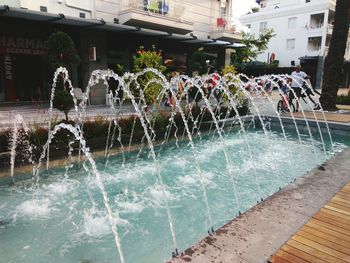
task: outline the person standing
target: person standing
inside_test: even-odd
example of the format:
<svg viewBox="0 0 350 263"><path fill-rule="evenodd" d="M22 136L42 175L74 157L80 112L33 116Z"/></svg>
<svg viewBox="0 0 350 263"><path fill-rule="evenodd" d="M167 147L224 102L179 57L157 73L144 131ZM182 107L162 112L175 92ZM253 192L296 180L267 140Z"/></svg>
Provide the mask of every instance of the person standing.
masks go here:
<svg viewBox="0 0 350 263"><path fill-rule="evenodd" d="M301 71L301 65L297 65L295 68L295 72L294 70L291 74L292 81L291 86L292 91L290 92L289 99L289 104L291 104L296 95L296 110L294 111L298 112L299 108L300 99L302 95L302 89L304 82L304 78L305 80L308 76L305 72Z"/></svg>

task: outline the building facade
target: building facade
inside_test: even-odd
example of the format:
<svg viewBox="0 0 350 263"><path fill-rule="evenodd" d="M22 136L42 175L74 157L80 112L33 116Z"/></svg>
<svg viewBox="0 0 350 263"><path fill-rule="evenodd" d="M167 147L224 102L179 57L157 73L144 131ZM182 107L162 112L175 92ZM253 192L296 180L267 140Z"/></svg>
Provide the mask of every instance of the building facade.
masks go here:
<svg viewBox="0 0 350 263"><path fill-rule="evenodd" d="M260 0L260 9L248 14L241 16L240 20L242 24L250 28L250 33L257 36L264 30L268 28L272 28L276 35L270 42L266 51L258 56L257 60L269 63L273 60L278 60L280 67L292 67L298 64L302 64L304 70L313 77L313 82L318 88L321 84L324 61L324 59L328 52L329 45L332 34L336 0ZM350 46L348 41L345 57L346 61L350 60Z"/></svg>
<svg viewBox="0 0 350 263"><path fill-rule="evenodd" d="M206 0L202 1L190 0L75 0L0 0L0 69L0 103L15 101L29 101L35 99L46 100L48 96L53 69L49 68L46 59L47 50L45 45L45 41L51 33L59 30L68 33L73 40L82 62L71 70L73 85L84 89L92 70L110 68L115 70L118 64L123 65L126 70L130 70L132 57L136 50L141 45L148 47L154 45L163 51L164 60L175 62L171 66L175 70L186 72L188 58L193 51L202 46L219 68L229 63L230 51L241 38L231 25L231 0ZM92 47L96 52L96 57L92 60L89 54Z"/></svg>

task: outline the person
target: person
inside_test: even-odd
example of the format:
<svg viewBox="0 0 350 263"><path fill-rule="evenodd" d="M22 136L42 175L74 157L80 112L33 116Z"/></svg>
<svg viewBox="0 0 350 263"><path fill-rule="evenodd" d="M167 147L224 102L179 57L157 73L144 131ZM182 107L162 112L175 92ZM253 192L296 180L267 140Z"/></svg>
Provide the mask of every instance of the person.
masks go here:
<svg viewBox="0 0 350 263"><path fill-rule="evenodd" d="M176 102L173 96L172 97L172 92L170 91L168 91L167 98L164 103L164 106L167 107L175 107L176 103Z"/></svg>
<svg viewBox="0 0 350 263"><path fill-rule="evenodd" d="M301 65L298 64L295 68L295 72L294 70L291 74L292 83L291 84L291 89L292 89L289 96L289 103L291 104L293 100L295 97L296 95L296 110L294 111L298 112L299 108L299 101L302 95L302 88L304 84L304 78L305 80L308 76L305 72L301 71Z"/></svg>
<svg viewBox="0 0 350 263"><path fill-rule="evenodd" d="M213 70L215 71L211 74L211 77L209 81L208 91L208 95L207 97L209 100L209 98L218 84L220 79L220 75L219 75L217 70ZM214 92L214 95L216 98L215 94Z"/></svg>
<svg viewBox="0 0 350 263"><path fill-rule="evenodd" d="M304 80L303 90L305 93L306 94L302 94L302 98L306 104L308 102L303 98L307 97L314 105L314 110L320 110L321 108L320 104L315 101L311 96L315 96L316 95L312 92L314 91L318 94L320 95L320 93L313 88L310 82L310 78L308 77Z"/></svg>

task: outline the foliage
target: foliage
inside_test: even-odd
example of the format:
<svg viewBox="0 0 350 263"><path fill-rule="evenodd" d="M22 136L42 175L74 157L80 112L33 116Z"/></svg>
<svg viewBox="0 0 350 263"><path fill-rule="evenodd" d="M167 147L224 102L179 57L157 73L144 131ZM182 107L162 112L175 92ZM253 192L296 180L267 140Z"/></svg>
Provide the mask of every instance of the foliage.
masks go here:
<svg viewBox="0 0 350 263"><path fill-rule="evenodd" d="M235 75L238 73L233 65L228 65L230 66L226 66L222 71L222 75L226 77L227 82L233 83L228 86L228 89L233 96L237 93L238 87L235 83L237 82L237 80L233 80L235 79L231 76L230 75ZM228 98L226 94L224 94L223 97L224 100L228 100ZM229 75L227 75L228 73ZM243 94L242 95L243 97Z"/></svg>
<svg viewBox="0 0 350 263"><path fill-rule="evenodd" d="M73 98L69 92L62 90L56 90L53 102L53 107L59 110L60 111L64 112L67 122L68 120L68 114L70 110L74 107L74 103Z"/></svg>
<svg viewBox="0 0 350 263"><path fill-rule="evenodd" d="M242 35L243 39L241 43L245 45L245 47L238 48L232 53L231 57L231 61L233 65L240 68L242 63L245 63L251 61L256 60L257 56L265 51L271 38L275 36L273 29L268 29L264 31L259 35L259 38L255 38L253 35L246 33L242 33Z"/></svg>
<svg viewBox="0 0 350 263"><path fill-rule="evenodd" d="M94 120L89 120L85 122L83 128L84 136L87 140L95 138L106 137L108 132L109 123L107 119L106 118L101 116L97 116Z"/></svg>
<svg viewBox="0 0 350 263"><path fill-rule="evenodd" d="M350 105L350 95L341 95L337 97L336 102L337 104L344 105Z"/></svg>
<svg viewBox="0 0 350 263"><path fill-rule="evenodd" d="M192 73L196 71L197 71L199 75L202 75L207 73L208 69L206 61L206 56L203 50L204 49L198 49L197 51L193 52L193 53L189 61L189 68Z"/></svg>
<svg viewBox="0 0 350 263"><path fill-rule="evenodd" d="M229 66L225 66L222 70L222 75L231 74L235 75L236 73L237 75L237 72L234 66L232 65L227 65Z"/></svg>
<svg viewBox="0 0 350 263"><path fill-rule="evenodd" d="M162 73L167 69L163 64L162 56L161 54L161 50L157 50L155 46L153 45L151 50L145 50L143 46L140 46L136 53L134 57L133 64L133 72L139 72L147 68L153 68L157 70ZM163 86L158 83L152 83L145 87L151 80L155 79L159 80L158 76L152 72L147 72L137 79L140 87L144 92L147 105L150 105L156 102L156 100ZM130 88L132 88L133 95L137 97L140 95L136 85L134 85Z"/></svg>
<svg viewBox="0 0 350 263"><path fill-rule="evenodd" d="M74 43L70 36L64 32L59 31L50 35L47 40L48 53L47 54L48 59L51 66L54 70L60 66L63 66L69 68L74 65L76 65L80 62L80 58L75 49Z"/></svg>

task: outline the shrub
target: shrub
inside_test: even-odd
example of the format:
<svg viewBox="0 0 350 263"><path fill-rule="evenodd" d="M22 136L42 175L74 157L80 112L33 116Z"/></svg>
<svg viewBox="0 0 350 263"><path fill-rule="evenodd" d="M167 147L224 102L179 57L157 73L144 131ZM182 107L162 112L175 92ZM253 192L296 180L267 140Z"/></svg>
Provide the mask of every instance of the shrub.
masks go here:
<svg viewBox="0 0 350 263"><path fill-rule="evenodd" d="M80 62L80 58L75 49L73 41L69 35L62 31L58 31L50 35L47 40L47 44L48 50L47 57L49 62L53 69L55 69L60 66L63 66L69 69L72 65L76 65Z"/></svg>
<svg viewBox="0 0 350 263"><path fill-rule="evenodd" d="M64 112L66 120L68 121L68 114L69 112L74 106L73 98L69 92L60 90L56 90L53 102L53 107L59 110L60 111Z"/></svg>
<svg viewBox="0 0 350 263"><path fill-rule="evenodd" d="M339 95L341 96L337 96L336 102L337 104L346 105L350 105L350 95Z"/></svg>
<svg viewBox="0 0 350 263"><path fill-rule="evenodd" d="M200 75L206 74L208 70L208 67L206 61L206 56L203 50L201 49L198 50L194 52L193 53L189 61L189 68L192 73L196 71Z"/></svg>
<svg viewBox="0 0 350 263"><path fill-rule="evenodd" d="M154 44L150 50L145 50L143 46L140 46L136 53L134 57L133 66L133 72L139 72L147 68L154 68L160 72L164 72L166 68L163 64L163 62L161 54L161 50L157 50ZM144 92L147 105L154 104L163 86L157 83L152 83L146 86L152 79L160 79L157 75L152 72L147 72L137 79L137 80L140 85L140 87ZM132 85L131 88L134 96L139 97L139 92L137 89L136 85Z"/></svg>

